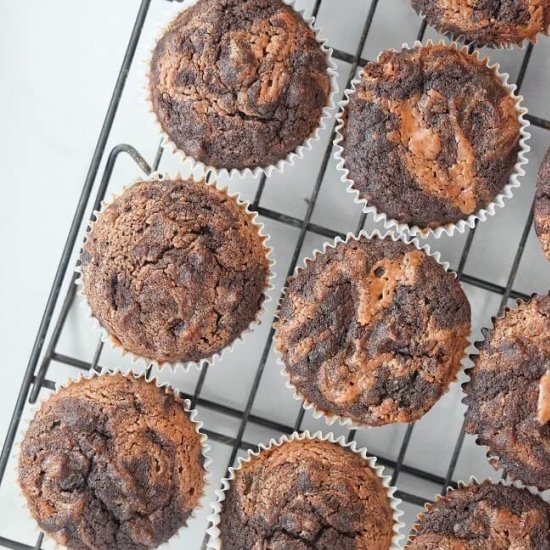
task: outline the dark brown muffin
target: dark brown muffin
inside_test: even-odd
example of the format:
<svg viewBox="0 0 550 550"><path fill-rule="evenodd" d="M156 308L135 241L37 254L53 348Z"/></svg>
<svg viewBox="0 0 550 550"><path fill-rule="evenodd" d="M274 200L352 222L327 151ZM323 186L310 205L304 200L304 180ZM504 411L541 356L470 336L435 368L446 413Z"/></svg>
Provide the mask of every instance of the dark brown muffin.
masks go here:
<svg viewBox="0 0 550 550"><path fill-rule="evenodd" d="M202 182L178 180L139 182L127 190L101 213L88 236L81 255L83 290L92 312L114 341L126 350L160 363L195 361L210 357L232 343L255 318L262 304L269 271L267 251L250 214L224 192Z"/></svg>
<svg viewBox="0 0 550 550"><path fill-rule="evenodd" d="M294 440L266 451L242 464L230 486L223 501L219 529L223 550L265 549L282 550L389 550L393 534L393 514L387 490L376 473L360 455L338 445L323 440Z"/></svg>
<svg viewBox="0 0 550 550"><path fill-rule="evenodd" d="M515 100L501 83L495 72L475 57L445 45L428 45L398 52L384 51L377 62L367 64L343 114L342 142L344 166L361 198L398 222L425 229L457 222L487 206L508 182L518 157L520 128Z"/></svg>
<svg viewBox="0 0 550 550"><path fill-rule="evenodd" d="M549 148L540 166L538 175L535 202L534 219L535 230L546 256L550 261L550 148Z"/></svg>
<svg viewBox="0 0 550 550"><path fill-rule="evenodd" d="M479 353L474 359L474 367L468 371L471 380L463 386L466 394L464 402L467 406L465 428L468 433L478 435L478 443L487 446L494 466L501 467L513 478L542 489L550 489L550 295L539 296L535 295L529 303L520 303L516 309L508 310L503 318L495 319L493 330L483 329L484 341L476 343Z"/></svg>
<svg viewBox="0 0 550 550"><path fill-rule="evenodd" d="M238 169L265 167L285 158L312 135L319 125L323 109L329 104L330 80L326 55L317 41L314 33L299 14L281 0L199 0L195 5L182 12L172 23L154 50L150 78L150 89L153 108L163 129L178 148L196 160L217 168Z"/></svg>
<svg viewBox="0 0 550 550"><path fill-rule="evenodd" d="M42 530L63 546L76 550L145 550L156 547L170 538L183 526L201 498L204 486L204 473L201 440L180 399L151 382L119 374L79 380L62 389L43 404L24 437L19 458L19 483L30 510Z"/></svg>
<svg viewBox="0 0 550 550"><path fill-rule="evenodd" d="M427 511L413 531L413 536L405 549L413 550L550 550L550 506L538 497L523 489L493 484L487 481L480 484L469 485L450 492L443 498L439 500Z"/></svg>
<svg viewBox="0 0 550 550"><path fill-rule="evenodd" d="M374 426L396 422L410 422L419 418L432 407L455 377L465 350L470 329L470 309L468 301L457 279L423 251L403 242L377 238L370 240L364 237L340 244L319 255L290 280L281 304L276 329L277 348L280 352L291 382L301 396L325 414L350 418L357 424Z"/></svg>
<svg viewBox="0 0 550 550"><path fill-rule="evenodd" d="M417 13L424 15L428 24L435 27L438 31L480 46L501 46L515 43L520 45L525 39L535 43L538 32L548 35L548 28L550 24L550 0L412 0L412 4Z"/></svg>

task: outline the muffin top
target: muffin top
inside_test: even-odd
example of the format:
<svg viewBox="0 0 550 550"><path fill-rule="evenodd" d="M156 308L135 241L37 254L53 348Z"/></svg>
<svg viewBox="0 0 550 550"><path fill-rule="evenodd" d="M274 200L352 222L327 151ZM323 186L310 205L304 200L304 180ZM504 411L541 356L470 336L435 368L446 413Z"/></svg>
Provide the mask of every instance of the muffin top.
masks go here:
<svg viewBox="0 0 550 550"><path fill-rule="evenodd" d="M550 506L538 497L523 489L493 484L487 481L479 485L475 484L450 491L447 496L437 501L430 510L426 512L413 532L414 536L406 547L407 550L546 550L550 549Z"/></svg>
<svg viewBox="0 0 550 550"><path fill-rule="evenodd" d="M493 462L504 469L511 477L542 489L550 489L550 295L535 296L527 303L521 303L516 309L508 310L503 318L495 319L493 330L483 329L484 341L476 344L480 354L474 358L474 366L469 372L470 380L464 387L466 395L464 402L467 406L465 429L468 433L477 434L479 443L488 447L490 456L496 458Z"/></svg>
<svg viewBox="0 0 550 550"><path fill-rule="evenodd" d="M470 0L466 1L454 0L412 0L412 5L418 13L424 15L428 24L434 27L442 33L449 33L455 38L460 38L468 42L472 42L479 46L490 45L499 46L515 43L521 43L525 39L535 42L537 33L548 34L548 28L550 24L550 0Z"/></svg>
<svg viewBox="0 0 550 550"><path fill-rule="evenodd" d="M30 425L21 446L19 461L19 483L30 510L42 530L63 546L76 550L147 550L165 542L183 526L201 498L204 485L204 473L201 440L180 399L144 379L118 374L79 380L62 389L43 404Z"/></svg>
<svg viewBox="0 0 550 550"><path fill-rule="evenodd" d="M81 255L83 287L85 296L93 314L114 340L126 350L160 363L195 361L212 356L234 341L255 318L262 304L269 271L267 251L250 214L238 203L224 192L202 182L177 180L140 182L132 186L100 213L89 234Z"/></svg>
<svg viewBox="0 0 550 550"><path fill-rule="evenodd" d="M535 201L534 220L535 230L547 258L550 260L550 148L549 148L540 166L538 175Z"/></svg>
<svg viewBox="0 0 550 550"><path fill-rule="evenodd" d="M518 157L520 134L520 126L515 102L492 69L474 56L445 45L429 45L398 51L384 51L378 61L365 67L358 85L343 113L342 141L344 166L361 198L398 222L425 229L458 222L488 205L508 182Z"/></svg>
<svg viewBox="0 0 550 550"><path fill-rule="evenodd" d="M240 169L269 166L285 158L312 135L319 125L323 109L328 105L330 89L327 56L317 41L314 33L299 14L281 0L199 0L196 4L182 12L172 23L154 50L150 75L150 89L153 108L163 129L178 148L196 160L217 168Z"/></svg>
<svg viewBox="0 0 550 550"><path fill-rule="evenodd" d="M220 518L220 536L224 550L262 549L293 550L356 550L389 550L393 534L393 513L387 491L377 474L359 454L335 444L320 440L294 440L260 453L235 472L235 477L227 491Z"/></svg>
<svg viewBox="0 0 550 550"><path fill-rule="evenodd" d="M357 424L374 426L396 422L409 422L419 418L430 409L455 377L465 350L470 329L470 309L468 301L454 274L446 272L437 261L411 244L363 236L359 239L341 243L319 255L290 280L281 305L276 330L277 345L292 383L301 396L325 413L350 418Z"/></svg>

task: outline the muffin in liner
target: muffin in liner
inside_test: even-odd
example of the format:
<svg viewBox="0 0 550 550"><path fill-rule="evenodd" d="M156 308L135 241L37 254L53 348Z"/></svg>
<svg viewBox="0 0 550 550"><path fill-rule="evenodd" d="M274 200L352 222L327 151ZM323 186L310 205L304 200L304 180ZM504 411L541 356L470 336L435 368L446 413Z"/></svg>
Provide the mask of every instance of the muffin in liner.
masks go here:
<svg viewBox="0 0 550 550"><path fill-rule="evenodd" d="M425 21L428 26L435 29L438 33L452 41L455 41L461 44L470 45L477 48L488 47L501 50L512 50L514 46L524 47L526 43L536 44L538 40L538 35L548 36L549 32L550 23L547 25L545 30L540 30L530 37L519 38L507 41L503 40L498 41L471 39L458 30L443 30L443 26L437 21L432 20L429 15L424 13L420 6L417 10L414 0L411 3L413 8L419 17Z"/></svg>
<svg viewBox="0 0 550 550"><path fill-rule="evenodd" d="M179 156L184 163L197 175L204 178L209 171L216 179L221 176L240 177L252 176L256 178L263 174L269 177L275 172L282 173L287 166L293 166L297 160L302 159L305 153L313 148L313 144L319 140L322 131L326 129L327 123L336 107L335 98L338 91L337 74L337 66L332 57L333 50L329 47L327 39L321 38L322 30L315 25L315 17L306 18L303 10L296 10L295 0L284 0L304 21L314 34L318 44L325 55L327 64L327 72L330 83L330 89L327 95L327 103L323 110L315 131L299 146L285 157L274 164L243 169L218 167L207 164L182 151L174 142L162 126L153 108L151 84L151 68L154 54L157 43L168 31L173 22L182 11L179 7L175 16L169 23L159 23L155 37L151 45L149 57L145 60L146 68L144 88L146 92L145 101L152 120L163 139L164 146ZM194 5L197 0L193 0L187 7Z"/></svg>
<svg viewBox="0 0 550 550"><path fill-rule="evenodd" d="M444 234L451 236L457 231L462 234L467 228L474 228L477 221L486 221L488 217L495 215L497 208L505 207L505 200L512 198L514 190L520 186L520 178L525 175L525 167L528 161L527 154L530 150L527 140L531 137L527 130L529 123L525 116L528 110L522 106L523 97L515 94L516 86L508 82L509 75L505 73L500 73L498 63L490 64L490 59L481 57L479 51L470 54L467 47L452 42L448 46L465 54L486 65L500 81L515 103L520 127L519 149L517 159L507 184L503 188L487 206L471 214L455 223L449 223L435 227L422 228L417 225L409 225L392 218L372 204L365 198L361 197L361 193L356 187L345 164L345 153L343 145L344 137L342 133L345 125L344 113L352 95L361 81L362 69L358 69L358 74L344 94L344 98L340 103L337 118L336 137L334 141L338 172L342 173L341 180L346 186L346 190L354 197L354 202L362 207L364 214L371 214L375 222L381 222L386 229L409 234L414 237L425 238L432 236L439 238ZM429 39L425 44L416 40L411 48L404 43L401 51L425 46L434 46L447 45L442 41L435 43ZM388 50L396 52L395 48Z"/></svg>
<svg viewBox="0 0 550 550"><path fill-rule="evenodd" d="M546 152L540 165L538 170L534 208L534 229L546 257L550 262L550 146Z"/></svg>
<svg viewBox="0 0 550 550"><path fill-rule="evenodd" d="M124 373L119 370L99 372L93 371L85 375L79 374L77 378L68 379L64 384L57 384L55 392L46 397L41 397L36 403L25 410L14 447L15 451L14 455L15 477L19 481L19 462L23 440L35 416L45 403L54 395L73 384L79 383L84 379L90 379L98 377L121 375L126 378L143 379L149 384L153 384L162 389L179 404L181 405L194 426L196 433L200 435L202 462L204 470L204 482L202 494L198 504L192 511L186 521L169 540L157 547L159 550L165 549L179 541L183 544L185 539L185 534L189 521L197 518L197 512L206 508L208 504L207 490L210 484L211 473L210 468L212 461L209 455L210 447L207 442L207 437L202 430L203 424L198 418L197 410L191 408L191 402L180 397L177 390L168 384L160 384L157 379L131 373ZM23 517L28 518L37 538L42 532L49 542L52 542L55 548L66 548L42 530L26 505L26 498L18 482L18 490L20 498L18 504L22 511Z"/></svg>
<svg viewBox="0 0 550 550"><path fill-rule="evenodd" d="M293 276L295 277L317 258L325 253L330 249L334 249L340 244L358 240L364 237L370 240L374 239L400 241L406 244L412 244L417 250L421 250L428 256L434 259L445 271L453 274L456 279L456 274L450 271L449 263L441 261L439 252L431 250L428 244L421 245L419 240L389 231L382 233L376 230L371 233L363 230L357 236L349 232L345 239L338 237L332 242L325 242L322 250L315 250L310 257L306 258L302 266L298 266ZM349 429L371 428L371 425L359 423L349 417L326 411L313 402L301 395L297 387L292 383L290 374L282 358L281 351L277 347L277 361L281 369L281 373L285 380L286 387L292 391L294 399L301 403L304 409L310 412L315 419L323 418L327 425L332 426L335 422ZM470 339L470 332L466 339L463 356L456 372L434 405L439 401L457 379L463 365ZM279 302L280 308L287 290L286 285ZM276 317L278 323L279 315L279 308Z"/></svg>
<svg viewBox="0 0 550 550"><path fill-rule="evenodd" d="M527 300L516 299L516 307L505 307L501 315L492 317L490 328L483 328L482 333L485 339L474 342L474 347L479 351L470 355L470 360L475 365L464 370L468 378L462 385L464 396L461 402L467 407L466 416L466 423L468 420L468 416L471 406L467 401L475 399L470 394L468 388L472 381L472 373L476 366L477 361L486 343L490 341L494 333L497 322L504 322L507 315L511 312L516 312L518 307L527 306L536 298L548 298L549 294L534 294ZM468 430L466 432L476 436L476 444L484 449L488 462L493 468L526 487L536 488L540 492L550 490L550 483L546 487L539 478L539 483L531 483L521 477L518 472L514 472L502 464L503 460L507 462L506 453L495 451L490 443L482 443L478 431ZM523 472L523 476L535 476L536 471L526 472L524 466L512 456L508 460L514 467ZM521 399L526 400L530 403L528 388L530 380L527 376L521 383ZM508 419L509 415L506 411L504 402L499 401L498 406L501 411L501 418ZM523 442L525 438L515 429L513 438ZM525 425L529 419L518 417L518 424ZM501 353L512 354L514 350L510 348L500 350ZM525 345L519 337L516 345L524 349ZM541 361L541 357L534 356L532 360L534 364ZM541 402L541 394L538 398L537 409L540 410ZM550 387L550 370L547 369L548 384ZM491 381L491 387L497 387L497 380ZM522 369L526 366L518 362L517 367ZM532 428L527 431L533 440ZM543 447L543 442L539 440L540 446ZM542 382L542 378L539 382L539 389ZM539 468L539 472L545 468Z"/></svg>
<svg viewBox="0 0 550 550"><path fill-rule="evenodd" d="M227 491L235 477L235 473L245 464L250 462L253 458L258 457L261 453L295 440L310 440L327 441L350 450L363 458L374 473L378 476L387 492L387 496L393 513L393 534L390 549L395 550L400 548L400 542L403 537L401 530L405 525L399 520L403 513L399 508L402 501L395 496L396 488L390 485L390 477L383 474L384 468L376 465L376 458L368 456L367 448L359 448L355 441L348 443L343 436L336 438L332 432L324 435L319 431L312 434L308 431L300 433L296 432L290 435L284 435L277 439L271 439L267 445L259 444L259 451L248 451L246 457L238 459L237 466L229 468L228 476L222 480L222 488L216 490L217 501L211 504L213 512L210 516L210 527L207 532L209 536L208 550L223 550L223 544L220 538L220 516Z"/></svg>
<svg viewBox="0 0 550 550"><path fill-rule="evenodd" d="M192 178L194 182L216 189L227 196L229 200L233 201L257 230L260 238L263 242L266 258L268 262L268 273L266 279L261 301L261 306L256 313L255 317L240 335L218 352L196 361L178 362L160 362L125 349L116 337L115 339L94 315L87 301L82 269L80 265L75 269L79 275L76 280L78 287L78 294L81 298L81 302L92 325L100 337L102 341L125 357L129 357L133 364L140 364L144 366L154 365L158 368L166 367L172 370L182 369L186 372L190 367L199 369L206 364L210 365L221 360L225 354L231 352L235 343L240 342L260 324L265 311L266 304L272 300L271 293L273 286L272 281L275 276L273 269L275 262L271 257L273 249L266 244L270 237L264 233L264 224L257 221L258 214L249 209L250 203L242 200L239 193L230 193L227 186L220 188L216 186L215 179L208 182L201 179ZM100 210L93 213L84 235L83 242L85 243L90 236L99 215L127 190L140 182L173 181L185 180L177 173L174 178L167 174L162 175L156 173L146 178L139 178L132 185L125 187L121 195L113 194L109 201L103 201Z"/></svg>
<svg viewBox="0 0 550 550"><path fill-rule="evenodd" d="M478 481L473 475L469 482L459 481L457 485L459 489L467 489L476 486L480 486L486 483L493 485L507 487L513 487L517 489L528 491L531 495L538 496L541 500L546 501L543 495L539 492L516 481L514 482L507 480L500 480L497 482L488 479L486 480ZM457 489L450 485L445 491L444 495L440 494L436 494L434 503L429 502L425 504L424 509L417 516L417 521L413 524L405 545L405 550L409 549L409 545L417 538L420 525L426 516L434 507L434 505L444 500L448 495L453 493Z"/></svg>

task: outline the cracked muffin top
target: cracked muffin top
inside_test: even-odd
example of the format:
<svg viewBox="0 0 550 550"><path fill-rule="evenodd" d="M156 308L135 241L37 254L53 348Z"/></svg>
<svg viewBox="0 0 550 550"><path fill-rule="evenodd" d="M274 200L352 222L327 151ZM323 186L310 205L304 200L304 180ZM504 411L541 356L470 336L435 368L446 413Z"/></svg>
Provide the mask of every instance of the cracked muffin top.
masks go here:
<svg viewBox="0 0 550 550"><path fill-rule="evenodd" d="M480 484L469 485L449 492L445 497L437 501L423 516L413 530L413 536L405 550L550 550L550 506L541 499L524 489L494 484L487 481Z"/></svg>
<svg viewBox="0 0 550 550"><path fill-rule="evenodd" d="M197 361L210 357L232 343L254 320L261 307L269 274L268 251L251 215L236 200L220 190L203 182L178 180L137 182L101 212L88 235L81 256L83 292L93 314L107 331L115 344L137 355L163 363Z"/></svg>
<svg viewBox="0 0 550 550"><path fill-rule="evenodd" d="M28 428L21 446L19 460L19 484L32 514L42 530L62 545L72 550L147 550L156 547L170 538L185 524L192 511L198 504L204 489L204 471L200 436L185 410L181 399L152 382L116 374L101 376L72 383L52 396L43 404Z"/></svg>
<svg viewBox="0 0 550 550"><path fill-rule="evenodd" d="M225 494L220 517L220 539L224 550L262 549L271 550L389 550L393 534L393 512L387 490L376 473L359 454L328 441L306 439L290 441L261 452L241 465Z"/></svg>
<svg viewBox="0 0 550 550"><path fill-rule="evenodd" d="M398 52L389 50L382 53L377 61L366 66L343 114L342 142L344 166L360 197L393 220L425 230L455 223L488 206L508 182L518 158L520 135L520 126L515 99L500 81L495 72L474 56L444 45L428 45Z"/></svg>
<svg viewBox="0 0 550 550"><path fill-rule="evenodd" d="M474 358L474 366L468 372L471 380L463 386L466 394L464 402L468 407L466 414L465 431L478 436L478 443L487 447L494 466L501 467L512 477L542 490L550 489L550 295L535 296L527 303L521 303L514 309L508 310L503 318L497 318L494 322L494 329L482 329L485 340L475 344L480 353Z"/></svg>
<svg viewBox="0 0 550 550"><path fill-rule="evenodd" d="M299 14L281 0L199 0L196 4L182 12L170 25L154 50L150 75L150 91L153 109L163 129L177 147L196 160L217 168L238 169L265 167L285 158L312 135L319 125L323 109L328 105L330 90L327 56L317 41L314 33Z"/></svg>
<svg viewBox="0 0 550 550"><path fill-rule="evenodd" d="M526 39L534 43L538 33L548 34L548 28L550 24L550 0L412 0L412 4L415 10L426 18L427 23L443 33L448 33L456 39L463 39L467 42L472 42L479 46L502 46L515 43L519 44Z"/></svg>
<svg viewBox="0 0 550 550"><path fill-rule="evenodd" d="M550 262L550 148L549 148L539 168L536 191L534 217L534 222L535 230L547 258Z"/></svg>
<svg viewBox="0 0 550 550"><path fill-rule="evenodd" d="M291 382L301 396L324 414L352 419L355 424L373 426L397 422L412 422L426 413L446 390L456 375L466 348L470 327L470 305L454 274L448 272L433 258L412 244L375 237L363 237L336 245L317 257L290 279L281 304L276 325L276 341Z"/></svg>

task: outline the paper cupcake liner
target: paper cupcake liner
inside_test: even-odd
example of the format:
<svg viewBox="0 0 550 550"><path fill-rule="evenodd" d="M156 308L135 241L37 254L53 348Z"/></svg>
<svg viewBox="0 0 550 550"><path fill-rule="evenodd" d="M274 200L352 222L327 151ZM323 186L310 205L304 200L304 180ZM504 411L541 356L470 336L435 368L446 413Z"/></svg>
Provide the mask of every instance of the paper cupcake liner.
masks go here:
<svg viewBox="0 0 550 550"><path fill-rule="evenodd" d="M203 423L199 420L197 411L191 407L191 401L180 397L177 390L169 384L162 384L154 377L147 378L144 374L125 373L116 369L112 371L106 371L99 373L92 371L85 375L80 373L76 378L71 378L62 384L56 384L56 389L49 396L39 398L36 403L26 408L20 426L14 446L14 461L15 475L19 496L18 505L24 517L30 522L36 538L42 533L47 540L53 543L56 549L66 548L58 542L46 532L42 530L27 506L27 500L19 484L19 461L22 443L31 423L40 409L47 401L61 390L84 379L90 379L102 376L113 376L120 373L127 378L132 377L136 379L144 378L147 383L154 383L157 387L165 390L166 394L173 396L177 403L181 404L195 428L196 433L200 435L204 474L203 478L204 482L203 491L199 502L185 522L180 528L169 540L157 547L157 550L167 550L168 546L181 541L180 546L183 546L183 538L189 522L197 517L197 513L209 505L207 492L210 482L211 473L210 468L212 461L209 455L210 448L206 434L202 431Z"/></svg>
<svg viewBox="0 0 550 550"><path fill-rule="evenodd" d="M341 181L346 184L346 189L354 198L355 203L361 205L364 213L372 215L375 222L381 222L386 229L408 234L418 238L427 238L433 235L437 239L444 234L451 236L457 231L462 234L468 228L473 229L478 221L484 222L489 217L495 215L496 209L505 207L505 200L512 199L514 190L521 185L520 178L525 175L525 167L528 162L527 154L530 150L527 140L531 137L527 129L530 124L525 117L528 111L522 106L523 96L515 94L516 86L508 82L509 74L500 72L498 63L490 64L489 57L482 58L477 50L473 54L468 53L468 48L455 43L447 44L442 40L435 43L429 39L425 44L416 40L411 48L408 44L404 43L401 50L433 45L446 45L464 53L484 63L495 74L509 94L514 99L520 125L520 135L518 156L508 182L499 194L484 208L455 223L450 223L433 228L421 228L416 225L411 226L393 219L363 198L358 190L354 188L354 183L349 174L349 170L345 166L345 155L342 143L344 139L342 132L345 125L343 114L361 79L362 69L358 69L358 74L344 94L344 98L339 105L339 111L336 117L337 122L336 135L334 142L338 171L342 174ZM379 53L377 61L381 58Z"/></svg>
<svg viewBox="0 0 550 550"><path fill-rule="evenodd" d="M421 11L418 12L414 10L420 18L425 22L428 27L433 29L442 36L451 41L467 47L480 48L487 47L496 50L511 50L515 47L524 48L529 43L536 45L540 35L545 36L549 36L549 29L547 28L545 32L539 32L534 37L515 40L509 42L495 43L488 42L484 43L474 40L470 40L463 34L450 31L443 31L438 24L429 22L425 14Z"/></svg>
<svg viewBox="0 0 550 550"><path fill-rule="evenodd" d="M277 439L272 438L267 445L260 443L258 452L249 450L246 457L238 459L237 467L229 467L228 476L222 479L222 488L215 491L217 499L211 506L213 511L209 518L210 526L207 532L210 538L207 546L208 550L221 550L223 546L220 536L219 524L221 512L226 493L235 477L236 471L242 468L243 464L250 462L253 458L258 457L261 453L280 446L291 441L300 440L312 440L327 441L350 450L359 455L365 460L381 481L385 489L393 511L393 535L390 550L396 550L400 548L399 544L403 536L400 531L405 525L399 520L403 513L399 508L402 501L395 496L396 488L391 485L391 476L384 476L384 468L377 465L377 458L368 456L367 448L360 448L355 441L347 443L343 436L337 438L331 431L324 435L320 430L312 434L308 431L300 433L296 432L290 435L284 435Z"/></svg>
<svg viewBox="0 0 550 550"><path fill-rule="evenodd" d="M273 270L276 262L272 257L273 248L267 245L270 235L264 233L264 224L258 221L258 213L249 209L251 203L242 200L239 193L231 193L226 185L221 188L216 186L216 180L211 178L209 182L205 180L191 176L195 182L201 182L208 186L213 187L226 194L229 199L233 200L246 215L257 230L260 237L263 241L264 248L268 264L269 271L263 291L263 301L254 318L239 336L218 352L197 361L179 362L160 362L125 349L117 340L112 338L107 330L94 315L87 301L81 266L74 268L78 275L75 282L78 287L77 293L80 298L87 317L100 339L123 357L130 358L132 365L154 366L159 369L168 368L172 372L181 369L185 372L194 367L199 370L205 365L211 365L222 360L225 355L232 352L235 345L243 341L247 334L251 333L259 326L266 311L266 305L272 301L273 280L276 276ZM99 215L123 193L128 189L139 182L155 181L174 181L184 179L179 173L172 177L168 174L154 173L146 177L137 179L130 186L125 186L121 194L112 194L110 200L102 201L100 210L94 211L86 229L81 242L84 244L91 233Z"/></svg>
<svg viewBox="0 0 550 550"><path fill-rule="evenodd" d="M484 482L489 482L493 485L499 485L507 487L514 487L518 489L523 489L547 502L549 501L541 492L532 487L527 486L518 481L502 480L494 481L490 479L484 479L480 481L474 476L471 477L469 482L459 481L457 483L459 489L482 485ZM433 509L434 505L445 499L448 495L456 490L456 488L452 486L448 486L445 491L445 495L439 494L435 495L434 503L429 502L425 504L423 509L417 516L417 521L412 525L411 530L406 542L406 545L410 543L416 538L419 528L427 513Z"/></svg>
<svg viewBox="0 0 550 550"><path fill-rule="evenodd" d="M340 244L365 237L369 240L377 238L382 240L388 238L394 241L401 241L407 244L411 244L434 259L446 272L450 272L450 264L441 260L441 254L437 251L432 251L428 244L421 245L418 239L390 231L382 232L377 229L371 232L364 230L357 235L349 232L344 239L338 236L333 242L324 242L322 250L314 250L311 257L306 257L302 266L297 267L292 278L294 278L319 256L325 254L328 249L334 249ZM303 409L310 412L314 419L323 419L329 427L336 423L350 430L368 429L374 426L364 425L356 422L351 418L322 410L315 404L300 394L298 390L292 383L290 375L282 359L281 352L277 349L277 362L281 369L281 373L285 380L285 385L292 393L294 399L302 404ZM457 381L459 373L463 370L463 364L470 341L470 333L459 367L442 394L440 399L447 393L451 385ZM278 313L286 292L287 286L285 285L280 298L276 318L278 320ZM456 273L452 272L455 277Z"/></svg>
<svg viewBox="0 0 550 550"><path fill-rule="evenodd" d="M514 477L514 475L505 468L501 466L501 456L496 453L489 445L481 443L478 434L468 434L476 436L475 442L478 447L483 448L488 462L494 470L508 477L517 483L526 488L539 494L546 493L550 496L550 488L542 490L535 486L526 484L519 479ZM506 306L500 315L491 317L490 327L486 327L482 328L483 339L474 341L473 345L478 351L469 355L470 362L474 363L479 355L480 348L492 334L494 330L496 321L504 319L507 313L515 309L520 306L529 304L534 297L544 295L544 293L532 293L528 299L517 298L515 301L516 307ZM465 369L464 372L467 377L466 381L461 386L464 394L461 401L464 406L469 407L465 402L467 395L464 389L471 381L471 375L474 365Z"/></svg>
<svg viewBox="0 0 550 550"><path fill-rule="evenodd" d="M173 141L164 129L158 119L153 108L150 85L150 69L156 44L165 34L174 20L183 10L179 9L169 23L158 23L157 28L148 58L144 60L146 67L144 89L146 94L144 99L154 124L163 139L164 147L169 149L183 161L193 172L204 178L209 171L217 179L221 176L238 177L243 178L250 175L256 179L264 173L268 178L275 172L282 173L287 166L293 167L297 160L302 159L307 151L312 150L314 143L320 140L321 132L327 128L327 123L336 107L335 97L338 92L338 77L337 66L333 58L333 49L329 47L327 39L320 37L322 30L316 26L314 17L306 18L304 10L296 10L296 0L283 0L299 14L315 35L317 42L326 56L327 70L330 80L330 88L327 104L323 109L316 130L299 146L285 157L274 164L252 168L238 169L229 169L211 166L194 158L180 149ZM186 9L191 6L197 2L192 2L187 5Z"/></svg>

